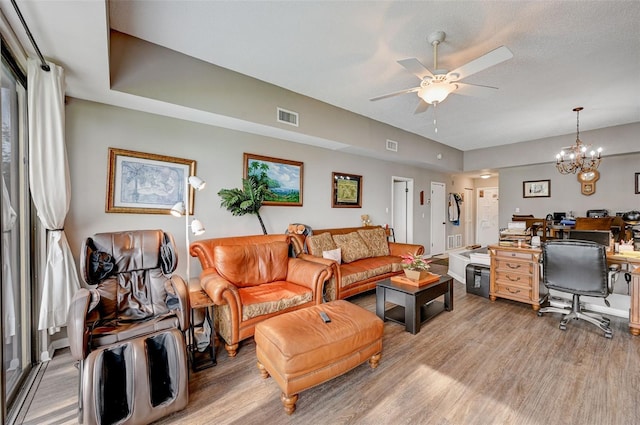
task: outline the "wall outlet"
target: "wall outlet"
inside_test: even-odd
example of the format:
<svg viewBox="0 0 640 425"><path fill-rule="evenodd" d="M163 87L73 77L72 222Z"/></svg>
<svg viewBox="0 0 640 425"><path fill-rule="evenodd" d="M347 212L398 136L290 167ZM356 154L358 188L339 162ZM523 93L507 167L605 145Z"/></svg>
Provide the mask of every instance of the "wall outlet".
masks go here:
<svg viewBox="0 0 640 425"><path fill-rule="evenodd" d="M520 208L515 208L515 213L519 213L520 212Z"/></svg>

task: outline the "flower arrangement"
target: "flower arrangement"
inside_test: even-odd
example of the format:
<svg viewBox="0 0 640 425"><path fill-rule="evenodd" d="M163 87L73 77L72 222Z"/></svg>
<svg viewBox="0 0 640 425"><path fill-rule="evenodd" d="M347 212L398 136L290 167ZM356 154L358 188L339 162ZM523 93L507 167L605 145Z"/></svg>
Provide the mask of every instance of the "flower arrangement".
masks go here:
<svg viewBox="0 0 640 425"><path fill-rule="evenodd" d="M430 268L430 263L434 260L427 259L421 255L414 255L409 253L407 254L401 255L402 259L402 265L404 269L419 271L428 271Z"/></svg>

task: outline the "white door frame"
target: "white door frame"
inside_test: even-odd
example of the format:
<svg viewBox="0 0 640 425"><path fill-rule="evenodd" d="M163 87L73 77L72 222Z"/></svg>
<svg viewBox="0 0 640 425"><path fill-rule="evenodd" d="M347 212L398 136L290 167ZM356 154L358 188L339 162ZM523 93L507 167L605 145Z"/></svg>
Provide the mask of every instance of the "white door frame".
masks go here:
<svg viewBox="0 0 640 425"><path fill-rule="evenodd" d="M396 220L394 208L393 209L396 194L395 193L395 189L394 182L402 181L407 182L407 186L408 192L407 191L406 220L407 238L406 243L413 243L413 204L414 184L414 180L410 178L396 176L392 176L391 181L391 226L392 228Z"/></svg>

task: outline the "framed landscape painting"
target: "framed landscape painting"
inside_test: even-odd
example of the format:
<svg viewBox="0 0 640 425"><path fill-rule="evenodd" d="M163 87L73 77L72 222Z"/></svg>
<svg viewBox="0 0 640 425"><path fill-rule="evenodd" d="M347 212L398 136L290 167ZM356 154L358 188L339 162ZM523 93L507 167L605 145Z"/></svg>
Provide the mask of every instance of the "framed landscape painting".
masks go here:
<svg viewBox="0 0 640 425"><path fill-rule="evenodd" d="M196 160L192 160L114 148L109 148L106 206L104 211L111 213L169 214L172 207L178 202L185 201L186 182L189 176L195 175ZM193 214L194 190L190 187L189 206L189 214Z"/></svg>
<svg viewBox="0 0 640 425"><path fill-rule="evenodd" d="M333 172L332 175L332 185L333 189L332 198L332 208L361 208L362 200L362 176L352 174Z"/></svg>
<svg viewBox="0 0 640 425"><path fill-rule="evenodd" d="M266 183L271 195L267 195L262 205L281 206L303 206L303 163L301 162L270 157L244 153L244 177L253 176Z"/></svg>

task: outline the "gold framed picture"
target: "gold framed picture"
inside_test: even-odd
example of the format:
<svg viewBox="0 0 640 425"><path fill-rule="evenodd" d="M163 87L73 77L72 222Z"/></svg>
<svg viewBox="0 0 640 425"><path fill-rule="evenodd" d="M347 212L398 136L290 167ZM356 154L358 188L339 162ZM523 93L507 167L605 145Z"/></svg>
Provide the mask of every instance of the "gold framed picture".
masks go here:
<svg viewBox="0 0 640 425"><path fill-rule="evenodd" d="M265 197L262 205L283 206L303 206L303 162L289 160L244 153L244 177L245 179L250 175L267 184L270 194Z"/></svg>
<svg viewBox="0 0 640 425"><path fill-rule="evenodd" d="M332 208L361 208L362 200L362 176L352 174L333 172L332 175L332 186L333 190L332 197Z"/></svg>
<svg viewBox="0 0 640 425"><path fill-rule="evenodd" d="M194 202L194 189L189 187L190 193L186 202L187 179L191 176L195 175L196 161L187 159L114 148L109 148L106 206L104 211L112 213L169 214L172 207L178 202L188 203L189 214L193 214Z"/></svg>

